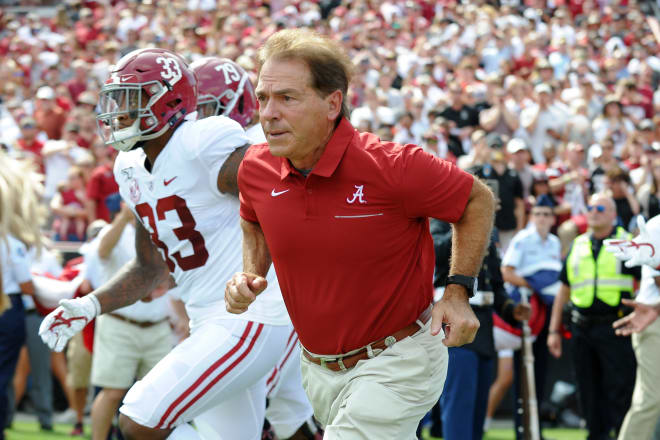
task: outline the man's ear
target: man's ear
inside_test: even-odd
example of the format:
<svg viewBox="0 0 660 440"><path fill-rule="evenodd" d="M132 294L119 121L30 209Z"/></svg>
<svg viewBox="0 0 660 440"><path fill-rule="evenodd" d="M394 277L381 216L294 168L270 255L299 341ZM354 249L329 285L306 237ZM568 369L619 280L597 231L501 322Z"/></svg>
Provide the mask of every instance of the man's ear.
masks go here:
<svg viewBox="0 0 660 440"><path fill-rule="evenodd" d="M328 119L333 121L337 118L341 111L344 97L341 90L336 90L329 94L326 98L328 105Z"/></svg>

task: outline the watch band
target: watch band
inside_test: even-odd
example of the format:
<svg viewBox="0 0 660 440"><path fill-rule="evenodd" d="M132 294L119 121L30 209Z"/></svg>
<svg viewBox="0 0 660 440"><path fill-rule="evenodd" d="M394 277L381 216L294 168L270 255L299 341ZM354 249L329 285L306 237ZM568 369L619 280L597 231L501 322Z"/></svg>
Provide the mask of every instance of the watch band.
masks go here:
<svg viewBox="0 0 660 440"><path fill-rule="evenodd" d="M478 278L464 275L456 274L447 277L446 284L457 284L465 287L469 298L472 298L475 294L477 286L477 279Z"/></svg>

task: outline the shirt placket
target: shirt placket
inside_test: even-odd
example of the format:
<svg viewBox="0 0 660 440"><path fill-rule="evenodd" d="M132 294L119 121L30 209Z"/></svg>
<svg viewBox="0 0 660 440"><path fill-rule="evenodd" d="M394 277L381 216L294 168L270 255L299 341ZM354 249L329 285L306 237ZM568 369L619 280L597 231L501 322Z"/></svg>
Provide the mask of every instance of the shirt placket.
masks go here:
<svg viewBox="0 0 660 440"><path fill-rule="evenodd" d="M304 198L305 220L312 218L314 214L314 199L313 199L315 191L314 179L311 174L305 179L303 187L304 191L303 194Z"/></svg>

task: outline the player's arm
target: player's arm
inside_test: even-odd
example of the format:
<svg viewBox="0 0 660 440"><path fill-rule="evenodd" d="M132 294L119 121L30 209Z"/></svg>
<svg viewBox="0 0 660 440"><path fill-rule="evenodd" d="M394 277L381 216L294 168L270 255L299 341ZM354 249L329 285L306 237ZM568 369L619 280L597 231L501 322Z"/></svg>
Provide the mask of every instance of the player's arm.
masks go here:
<svg viewBox="0 0 660 440"><path fill-rule="evenodd" d="M265 277L272 262L264 234L259 224L240 219L240 223L243 233L243 268L244 272L235 274L227 284L225 292L226 307L228 312L239 314L245 312L250 304L255 300L257 295L265 289L267 285Z"/></svg>
<svg viewBox="0 0 660 440"><path fill-rule="evenodd" d="M136 230L136 258L124 266L117 275L97 290L81 298L60 300L60 305L43 319L39 329L39 334L44 342L52 349L56 351L62 351L70 338L97 316L134 303L150 294L158 285L171 281L167 267L151 241L147 232L141 224L137 221Z"/></svg>
<svg viewBox="0 0 660 440"><path fill-rule="evenodd" d="M240 164L250 144L245 144L232 152L223 164L218 174L217 183L218 190L223 193L230 194L238 196L239 192L237 180L238 170Z"/></svg>
<svg viewBox="0 0 660 440"><path fill-rule="evenodd" d="M149 234L138 220L136 224L135 246L136 250L136 257L128 263L109 281L92 293L100 303L100 313L106 313L134 303L139 300L146 297L161 284L168 282L172 284L167 266L151 240Z"/></svg>

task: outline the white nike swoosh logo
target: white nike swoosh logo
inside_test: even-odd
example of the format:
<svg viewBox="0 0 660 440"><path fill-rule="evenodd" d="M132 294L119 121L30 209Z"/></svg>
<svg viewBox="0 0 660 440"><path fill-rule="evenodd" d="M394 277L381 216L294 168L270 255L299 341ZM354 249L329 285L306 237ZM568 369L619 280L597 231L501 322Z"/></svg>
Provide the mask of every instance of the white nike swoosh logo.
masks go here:
<svg viewBox="0 0 660 440"><path fill-rule="evenodd" d="M284 190L279 192L276 192L274 188L271 192L271 196L276 197L289 191L289 189Z"/></svg>

